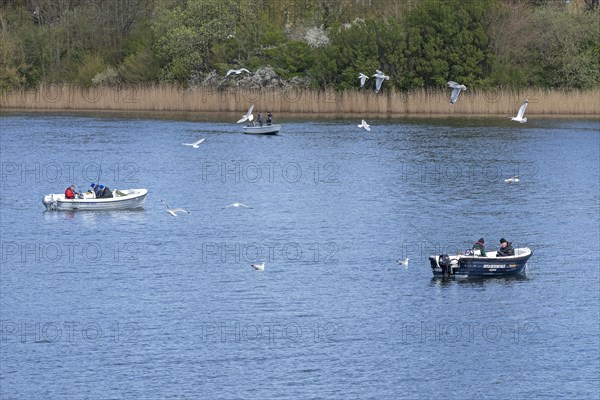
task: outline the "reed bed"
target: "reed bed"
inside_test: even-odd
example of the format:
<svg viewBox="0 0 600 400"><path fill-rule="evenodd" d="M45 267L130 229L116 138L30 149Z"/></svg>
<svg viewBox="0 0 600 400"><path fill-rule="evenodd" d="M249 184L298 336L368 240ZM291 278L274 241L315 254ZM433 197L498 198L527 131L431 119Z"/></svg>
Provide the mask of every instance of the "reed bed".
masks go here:
<svg viewBox="0 0 600 400"><path fill-rule="evenodd" d="M371 116L495 115L500 116L513 116L526 98L530 101L527 115L553 115L600 116L600 89L590 90L547 90L537 89L515 90L508 89L486 90L469 90L463 92L455 106L449 103L450 90L416 90L408 92L387 91L379 94L367 90L363 91L356 90L346 91L293 89L285 90L248 90L231 88L222 90L207 88L187 89L171 85L85 88L67 84L59 85L40 85L37 89L5 91L0 94L0 109L9 110L106 111L183 112L218 113L243 113L251 104L255 104L255 111L268 111L280 114L305 114Z"/></svg>

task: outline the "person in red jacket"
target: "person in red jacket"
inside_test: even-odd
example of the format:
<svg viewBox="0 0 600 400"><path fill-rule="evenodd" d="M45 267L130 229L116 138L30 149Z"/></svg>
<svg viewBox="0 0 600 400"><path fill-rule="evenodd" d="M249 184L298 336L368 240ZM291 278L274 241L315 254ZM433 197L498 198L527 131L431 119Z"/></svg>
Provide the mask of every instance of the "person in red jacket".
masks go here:
<svg viewBox="0 0 600 400"><path fill-rule="evenodd" d="M66 189L65 192L65 198L68 199L74 199L77 193L75 190L75 186L73 185L72 185Z"/></svg>

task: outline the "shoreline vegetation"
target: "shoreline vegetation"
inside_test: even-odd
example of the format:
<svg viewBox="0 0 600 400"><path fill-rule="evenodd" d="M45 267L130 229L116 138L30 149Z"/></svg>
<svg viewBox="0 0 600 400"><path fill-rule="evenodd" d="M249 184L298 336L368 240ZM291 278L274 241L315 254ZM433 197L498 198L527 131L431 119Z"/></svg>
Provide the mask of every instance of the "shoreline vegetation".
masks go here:
<svg viewBox="0 0 600 400"><path fill-rule="evenodd" d="M514 116L524 100L530 100L527 115L585 116L600 116L600 89L577 90L532 88L520 90L508 89L486 90L471 89L461 94L459 101L454 106L449 103L450 90L432 89L419 89L406 92L391 90L376 94L368 90L349 90L345 91L304 89L299 88L254 90L237 88L220 89L203 87L191 89L170 84L122 86L116 87L82 87L71 84L39 85L36 89L25 89L5 90L0 93L0 111L110 111L224 113L243 114L251 104L255 104L255 110L270 111L278 115L308 115L382 117L405 116Z"/></svg>
<svg viewBox="0 0 600 400"><path fill-rule="evenodd" d="M0 8L0 110L34 111L184 113L206 114L206 118L228 114L243 115L252 103L256 112L269 110L278 116L377 118L447 116L515 116L524 100L529 100L527 115L600 117L600 30L589 28L600 26L600 0L368 0L122 0L108 1L5 0ZM454 106L450 104L449 80L467 87ZM377 70L385 75L381 93L375 94ZM369 79L361 82L358 74L367 74Z"/></svg>

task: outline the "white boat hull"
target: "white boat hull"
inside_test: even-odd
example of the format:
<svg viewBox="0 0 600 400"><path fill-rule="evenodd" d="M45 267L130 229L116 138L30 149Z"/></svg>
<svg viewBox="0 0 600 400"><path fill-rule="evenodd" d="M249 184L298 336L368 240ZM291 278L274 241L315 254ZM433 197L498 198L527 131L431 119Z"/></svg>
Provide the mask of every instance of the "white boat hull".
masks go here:
<svg viewBox="0 0 600 400"><path fill-rule="evenodd" d="M67 211L84 210L91 211L114 210L125 210L143 208L148 191L147 189L130 189L126 190L113 190L113 198L93 198L91 195L84 198L66 199L64 194L51 194L44 196L43 203L48 211Z"/></svg>
<svg viewBox="0 0 600 400"><path fill-rule="evenodd" d="M252 126L247 126L243 127L244 133L247 134L255 134L276 135L281 129L281 125L277 125L273 124L275 125Z"/></svg>

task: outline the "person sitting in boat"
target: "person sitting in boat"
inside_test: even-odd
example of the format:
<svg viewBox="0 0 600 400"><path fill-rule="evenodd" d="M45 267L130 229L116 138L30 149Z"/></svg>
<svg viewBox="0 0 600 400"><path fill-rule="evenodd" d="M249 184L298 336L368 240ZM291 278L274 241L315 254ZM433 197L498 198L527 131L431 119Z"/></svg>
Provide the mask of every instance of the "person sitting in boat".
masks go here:
<svg viewBox="0 0 600 400"><path fill-rule="evenodd" d="M96 198L100 197L100 193L101 189L100 190L100 185L95 184L97 183L92 182L90 186L91 186L92 189L91 190L93 193L95 198Z"/></svg>
<svg viewBox="0 0 600 400"><path fill-rule="evenodd" d="M514 250L511 242L507 242L506 239L502 238L500 240L500 248L497 252L497 257L503 257L514 256Z"/></svg>
<svg viewBox="0 0 600 400"><path fill-rule="evenodd" d="M76 192L75 187L74 185L70 185L65 191L65 198L68 199L74 199L78 193Z"/></svg>
<svg viewBox="0 0 600 400"><path fill-rule="evenodd" d="M262 128L263 124L263 121L262 114L260 111L258 114L257 121L260 127L261 126Z"/></svg>
<svg viewBox="0 0 600 400"><path fill-rule="evenodd" d="M112 198L113 196L112 192L109 188L109 187L102 185L100 185L101 192L99 196L97 197L102 198Z"/></svg>
<svg viewBox="0 0 600 400"><path fill-rule="evenodd" d="M270 111L268 111L267 114L266 123L268 126L272 124L272 115Z"/></svg>
<svg viewBox="0 0 600 400"><path fill-rule="evenodd" d="M484 257L488 256L486 254L484 242L484 238L480 238L473 246L472 249L475 255L478 255ZM477 251L479 251L479 254L477 254Z"/></svg>

